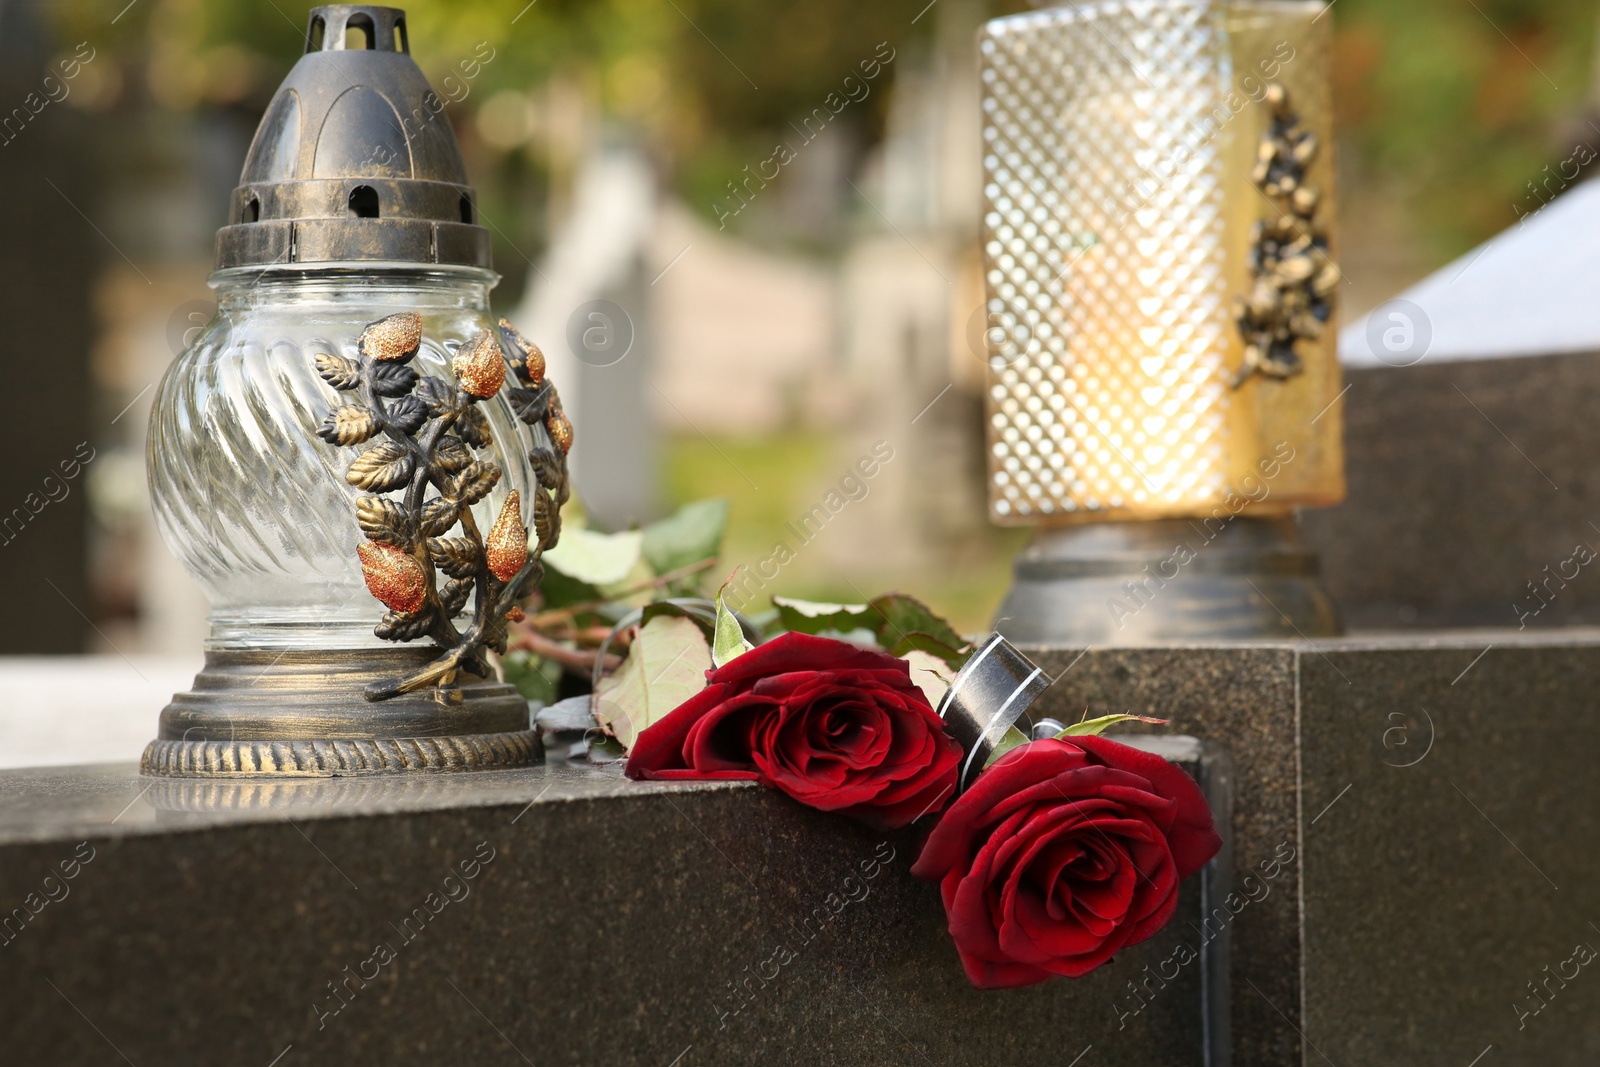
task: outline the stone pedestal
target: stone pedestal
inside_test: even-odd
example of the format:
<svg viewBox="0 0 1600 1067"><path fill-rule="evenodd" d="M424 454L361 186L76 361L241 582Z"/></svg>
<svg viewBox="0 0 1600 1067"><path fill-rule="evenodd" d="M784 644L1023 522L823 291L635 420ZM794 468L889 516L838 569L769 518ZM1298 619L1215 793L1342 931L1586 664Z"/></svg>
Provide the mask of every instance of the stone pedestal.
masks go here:
<svg viewBox="0 0 1600 1067"><path fill-rule="evenodd" d="M983 994L965 984L934 888L908 876L918 833L879 835L747 784L649 785L566 765L409 780L193 781L139 779L131 765L0 774L0 1028L17 1063L158 1063L510 1063L635 1065L774 1064L1171 1065L1228 1063L1207 1041L1230 1047L1234 1067L1334 1064L1589 1066L1600 1052L1600 978L1589 964L1600 933L1600 885L1591 875L1600 840L1600 782L1590 765L1600 746L1600 629L1543 634L1483 631L1196 647L1026 650L1058 679L1033 710L1061 719L1131 710L1173 720L1147 742L1198 769L1198 755L1171 734L1226 746L1232 761L1231 885L1191 879L1172 927L1086 979ZM1202 965L1170 966L1179 948L1226 935L1230 981L1204 985Z"/></svg>
<svg viewBox="0 0 1600 1067"><path fill-rule="evenodd" d="M403 778L226 781L140 779L132 765L0 773L0 1025L7 1064L324 1064L556 1064L655 1067L761 1063L791 1065L1195 1065L1207 1064L1202 976L1207 960L1168 969L1171 980L1150 979L1202 923L1202 875L1183 885L1179 916L1167 930L1086 979L1009 992L978 992L968 986L948 937L936 887L909 877L920 832L878 834L747 783L628 783L617 773L553 764L549 767ZM1167 738L1160 749L1199 773L1199 749Z"/></svg>
<svg viewBox="0 0 1600 1067"><path fill-rule="evenodd" d="M1231 917L1233 1063L1238 1067L1328 1064L1469 1065L1592 1065L1600 1054L1600 974L1574 960L1575 947L1600 945L1600 883L1592 876L1600 838L1600 780L1592 768L1600 733L1592 702L1600 686L1600 630L1576 629L1540 636L1512 631L1469 631L1217 647L1026 651L1059 678L1033 710L1067 720L1124 710L1169 717L1174 731L1227 741L1235 763L1234 886L1258 897ZM1297 857L1275 879L1265 877L1274 856Z"/></svg>

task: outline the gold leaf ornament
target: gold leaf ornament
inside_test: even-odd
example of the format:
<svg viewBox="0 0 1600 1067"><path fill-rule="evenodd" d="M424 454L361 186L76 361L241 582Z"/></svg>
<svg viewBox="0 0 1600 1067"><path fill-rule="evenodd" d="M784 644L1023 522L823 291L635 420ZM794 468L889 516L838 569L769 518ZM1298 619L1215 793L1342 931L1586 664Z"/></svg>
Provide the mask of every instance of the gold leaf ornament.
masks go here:
<svg viewBox="0 0 1600 1067"><path fill-rule="evenodd" d="M470 538L462 537L432 538L427 542L429 554L435 566L452 578L471 578L482 564L483 555L479 545Z"/></svg>
<svg viewBox="0 0 1600 1067"><path fill-rule="evenodd" d="M347 483L369 492L386 492L402 486L409 480L414 468L413 456L401 445L393 441L386 441L365 451L353 461L346 474Z"/></svg>
<svg viewBox="0 0 1600 1067"><path fill-rule="evenodd" d="M360 381L360 367L356 362L342 356L326 353L316 353L314 359L316 368L320 377L336 390L344 391L356 388Z"/></svg>
<svg viewBox="0 0 1600 1067"><path fill-rule="evenodd" d="M397 502L388 499L368 496L359 498L356 506L358 523L363 535L372 540L404 545L407 539L404 533L408 525L405 514Z"/></svg>
<svg viewBox="0 0 1600 1067"><path fill-rule="evenodd" d="M346 404L337 408L327 415L316 433L330 443L345 446L362 443L376 434L378 428L375 413L366 407Z"/></svg>
<svg viewBox="0 0 1600 1067"><path fill-rule="evenodd" d="M423 568L414 557L397 546L382 542L368 541L360 544L357 549L365 582L370 593L391 610L407 614L416 612L424 603L427 580Z"/></svg>
<svg viewBox="0 0 1600 1067"><path fill-rule="evenodd" d="M415 356L419 348L422 337L421 316L415 312L402 312L377 321L367 326L361 335L358 343L359 349L364 356L380 362L404 362Z"/></svg>
<svg viewBox="0 0 1600 1067"><path fill-rule="evenodd" d="M522 522L519 493L514 489L508 496L496 519L485 543L486 559L489 570L500 582L508 581L518 573L527 561L527 531Z"/></svg>
<svg viewBox="0 0 1600 1067"><path fill-rule="evenodd" d="M448 489L448 495L463 506L470 506L487 496L501 478L501 470L496 464L483 461L474 461L451 479Z"/></svg>
<svg viewBox="0 0 1600 1067"><path fill-rule="evenodd" d="M452 368L462 389L480 399L494 396L504 384L506 368L504 356L497 339L489 330L481 330L458 350L452 361Z"/></svg>
<svg viewBox="0 0 1600 1067"><path fill-rule="evenodd" d="M423 505L419 518L419 529L424 537L436 537L448 531L458 521L460 513L460 505L454 500L443 498L433 498Z"/></svg>

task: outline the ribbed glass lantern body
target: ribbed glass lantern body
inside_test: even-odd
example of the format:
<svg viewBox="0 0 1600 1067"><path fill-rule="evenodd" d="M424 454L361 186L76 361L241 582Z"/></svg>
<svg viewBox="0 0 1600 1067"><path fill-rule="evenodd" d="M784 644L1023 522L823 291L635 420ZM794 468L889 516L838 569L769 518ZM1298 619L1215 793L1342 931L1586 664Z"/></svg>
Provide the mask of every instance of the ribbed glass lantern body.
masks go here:
<svg viewBox="0 0 1600 1067"><path fill-rule="evenodd" d="M991 518L1004 524L1259 513L1342 500L1344 489L1335 322L1328 312L1338 293L1311 299L1311 285L1336 282L1327 20L1316 2L1213 3L1202 0L1092 0L989 22L980 37L984 108L985 240L989 365L988 420ZM1251 371L1239 306L1257 291L1259 268L1251 261L1263 221L1318 238L1302 257L1316 274L1288 294L1321 316L1299 314L1288 375ZM1303 218L1287 211L1251 175L1276 116L1268 87L1285 89L1297 145L1308 132L1320 143L1295 183L1316 193L1316 209Z"/></svg>
<svg viewBox="0 0 1600 1067"><path fill-rule="evenodd" d="M451 381L452 351L483 329L495 329L487 297L496 275L464 266L226 271L215 274L218 316L170 368L160 384L151 417L147 462L156 521L169 550L198 578L212 602L209 649L346 649L389 645L372 634L385 609L366 589L356 548L363 539L355 517L359 490L346 481L346 471L363 446L339 447L315 434L327 414L347 400L319 377L314 359L319 352L355 358L357 339L365 325L398 311L420 313L424 340L411 368ZM534 441L502 393L480 404L490 423L494 444L478 453L504 472L494 492L471 508L479 528L488 530L511 489L527 500L534 477L527 458Z"/></svg>

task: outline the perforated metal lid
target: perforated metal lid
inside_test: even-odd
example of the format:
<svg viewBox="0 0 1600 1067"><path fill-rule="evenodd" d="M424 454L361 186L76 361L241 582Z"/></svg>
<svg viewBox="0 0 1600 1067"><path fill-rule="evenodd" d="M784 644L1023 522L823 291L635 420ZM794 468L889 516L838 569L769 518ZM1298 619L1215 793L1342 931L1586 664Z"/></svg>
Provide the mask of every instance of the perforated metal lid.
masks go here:
<svg viewBox="0 0 1600 1067"><path fill-rule="evenodd" d="M258 127L230 206L230 223L217 232L217 269L254 265L384 261L491 266L489 233L477 223L476 193L468 183L458 145L441 100L410 56L406 17L401 9L363 5L327 5L311 10L305 53L281 85Z"/></svg>

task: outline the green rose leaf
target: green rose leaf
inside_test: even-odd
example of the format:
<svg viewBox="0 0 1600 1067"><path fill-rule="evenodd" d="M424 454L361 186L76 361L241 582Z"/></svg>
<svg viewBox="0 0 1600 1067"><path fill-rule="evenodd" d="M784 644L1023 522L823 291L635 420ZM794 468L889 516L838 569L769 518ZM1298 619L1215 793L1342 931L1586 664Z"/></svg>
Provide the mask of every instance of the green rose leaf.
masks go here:
<svg viewBox="0 0 1600 1067"><path fill-rule="evenodd" d="M1020 746L1029 743L1030 739L1028 735L1015 726L1010 726L1002 737L986 761L985 768L991 766L1008 753Z"/></svg>
<svg viewBox="0 0 1600 1067"><path fill-rule="evenodd" d="M913 650L923 651L938 657L953 666L959 665L968 650L968 644L948 623L920 601L904 594L891 593L874 598L869 605L877 614L878 622L872 628L876 631L880 645L892 654L901 655Z"/></svg>
<svg viewBox="0 0 1600 1067"><path fill-rule="evenodd" d="M777 610L781 622L786 630L814 635L828 632L845 633L860 629L877 631L876 621L880 616L867 604L840 604L808 601L790 597L774 596L772 602Z"/></svg>
<svg viewBox="0 0 1600 1067"><path fill-rule="evenodd" d="M824 633L847 634L860 630L869 632L880 647L897 656L904 656L913 651L925 652L954 667L959 666L968 651L968 644L949 624L920 601L904 594L890 593L875 598L866 604L839 604L807 601L775 596L773 602L786 629L815 635Z"/></svg>
<svg viewBox="0 0 1600 1067"><path fill-rule="evenodd" d="M567 527L557 545L545 551L544 561L550 567L578 581L597 588L617 584L630 577L642 556L643 533L639 531L628 531L612 534L606 534L579 527Z"/></svg>
<svg viewBox="0 0 1600 1067"><path fill-rule="evenodd" d="M712 499L689 503L670 516L644 527L642 531L642 554L655 575L662 575L720 555L728 514L728 502L724 499Z"/></svg>
<svg viewBox="0 0 1600 1067"><path fill-rule="evenodd" d="M705 673L711 665L711 651L699 626L692 619L661 614L643 625L620 669L601 681L594 698L597 721L611 732L624 749L630 749L639 734L705 687Z"/></svg>
<svg viewBox="0 0 1600 1067"><path fill-rule="evenodd" d="M1059 737L1086 736L1098 735L1111 726L1126 722L1138 722L1153 725L1166 725L1170 720L1131 714L1113 714L1079 722L1067 727L1055 736Z"/></svg>
<svg viewBox="0 0 1600 1067"><path fill-rule="evenodd" d="M727 586L726 582L717 594L714 639L711 655L714 666L720 668L754 646L747 640L738 620L726 604L724 596Z"/></svg>

